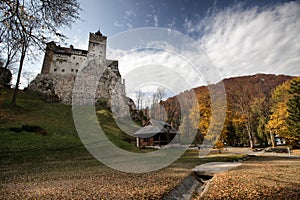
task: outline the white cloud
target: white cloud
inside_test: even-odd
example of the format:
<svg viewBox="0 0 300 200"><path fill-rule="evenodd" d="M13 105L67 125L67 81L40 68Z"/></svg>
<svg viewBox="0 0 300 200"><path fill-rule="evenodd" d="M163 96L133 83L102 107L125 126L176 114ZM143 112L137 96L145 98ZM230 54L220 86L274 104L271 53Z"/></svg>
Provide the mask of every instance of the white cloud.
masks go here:
<svg viewBox="0 0 300 200"><path fill-rule="evenodd" d="M147 45L146 49L133 51L128 51L118 50L107 48L107 54L110 59L117 59L119 62L119 69L122 76L126 81L126 92L128 96L134 98L135 91L139 90L141 88L151 88L156 90L157 87L162 87L169 91L167 96L173 96L187 89L190 89L197 86L207 84L206 80L201 72L198 72L184 57L195 57L194 52L185 52L185 55L177 55L174 50L169 51L164 49L176 49L163 42L162 44L158 44L158 41ZM160 50L154 49L147 49L155 46L161 48ZM202 62L205 59L201 59Z"/></svg>
<svg viewBox="0 0 300 200"><path fill-rule="evenodd" d="M240 5L215 13L196 23L188 19L185 19L185 25L188 33L201 33L202 37L198 39L210 57L221 73L221 76L215 71L212 63L204 53L200 51L193 51L193 48L185 48L185 45L190 46L189 40L174 41L170 44L168 39L165 41L155 41L145 44L145 48L159 47L161 49L168 49L169 51L139 51L128 52L121 50L113 50L108 49L108 56L113 53L112 59L119 59L119 68L122 75L126 80L126 85L127 95L133 97L135 90L143 87L143 81L151 80L153 85L148 87L156 88L158 83L166 84L175 93L188 89L209 83L214 83L221 80L221 78L260 73L270 73L281 74L300 75L300 37L298 36L300 32L300 8L299 3L292 2L263 9L255 7L244 10ZM190 58L193 63L197 63L196 67L199 73L197 74L192 66L180 57L171 53L181 48L191 50L178 53L184 57ZM190 88L180 82L177 76L182 76L184 80L190 83ZM141 80L141 82L134 82L137 80ZM127 74L134 74L130 76Z"/></svg>
<svg viewBox="0 0 300 200"><path fill-rule="evenodd" d="M195 31L194 26L195 26L192 22L192 21L187 19L186 17L184 20L184 24L183 25L186 30L187 33L191 33Z"/></svg>
<svg viewBox="0 0 300 200"><path fill-rule="evenodd" d="M114 21L114 26L118 27L119 28L123 28L121 27L125 26L117 21Z"/></svg>
<svg viewBox="0 0 300 200"><path fill-rule="evenodd" d="M80 37L79 39L79 37L75 35L73 38L73 44L74 48L79 49L87 49L88 43L87 39L83 37Z"/></svg>
<svg viewBox="0 0 300 200"><path fill-rule="evenodd" d="M136 14L131 8L130 10L126 10L125 13L125 18L133 16L136 16Z"/></svg>
<svg viewBox="0 0 300 200"><path fill-rule="evenodd" d="M126 23L126 27L129 29L133 29L133 25L130 23Z"/></svg>
<svg viewBox="0 0 300 200"><path fill-rule="evenodd" d="M174 19L173 17L172 21L170 21L167 25L167 27L171 29L175 29L176 21L175 17Z"/></svg>
<svg viewBox="0 0 300 200"><path fill-rule="evenodd" d="M154 26L157 27L158 27L158 16L156 15L153 16Z"/></svg>
<svg viewBox="0 0 300 200"><path fill-rule="evenodd" d="M205 31L204 36L199 40L221 72L225 77L229 77L248 74L263 73L288 74L293 75L300 75L300 39L299 35L300 31L300 6L299 2L291 2L267 8L263 10L256 7L244 10L239 6L227 9L206 18L194 25L186 18L185 23L188 33L200 31Z"/></svg>

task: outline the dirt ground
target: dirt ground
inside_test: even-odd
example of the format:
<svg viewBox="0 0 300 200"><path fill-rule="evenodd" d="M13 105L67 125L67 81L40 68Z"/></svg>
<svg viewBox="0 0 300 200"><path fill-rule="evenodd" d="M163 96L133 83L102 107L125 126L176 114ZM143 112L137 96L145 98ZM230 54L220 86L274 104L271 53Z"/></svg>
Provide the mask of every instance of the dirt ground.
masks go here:
<svg viewBox="0 0 300 200"><path fill-rule="evenodd" d="M117 171L104 166L92 160L82 160L81 162L77 161L52 162L47 164L41 164L33 163L33 167L28 163L10 165L0 167L0 199L158 199L179 184L191 171L191 162L179 162L161 170L142 174L130 174ZM273 156L269 153L268 156L258 156L242 162L242 166L235 168L230 171L220 173L214 176L210 183L206 193L202 197L196 194L194 199L300 199L300 158L283 157ZM225 161L221 157L213 161ZM185 159L189 159L188 155Z"/></svg>
<svg viewBox="0 0 300 200"><path fill-rule="evenodd" d="M242 166L233 169L229 171L220 173L215 175L208 184L207 189L202 196L196 195L194 199L273 199L292 199L290 200L300 199L300 158L285 157L268 155L266 156L259 156L245 161Z"/></svg>
<svg viewBox="0 0 300 200"><path fill-rule="evenodd" d="M181 180L188 175L189 171L179 166L170 167L154 172L139 174L133 174L123 173L109 168L102 165L86 167L70 167L47 170L41 170L34 172L29 171L22 173L15 173L18 171L18 167L14 166L4 172L1 172L9 176L2 177L0 188L0 199L156 199L161 197L165 192L170 190L180 183ZM14 174L19 174L16 176L12 175Z"/></svg>

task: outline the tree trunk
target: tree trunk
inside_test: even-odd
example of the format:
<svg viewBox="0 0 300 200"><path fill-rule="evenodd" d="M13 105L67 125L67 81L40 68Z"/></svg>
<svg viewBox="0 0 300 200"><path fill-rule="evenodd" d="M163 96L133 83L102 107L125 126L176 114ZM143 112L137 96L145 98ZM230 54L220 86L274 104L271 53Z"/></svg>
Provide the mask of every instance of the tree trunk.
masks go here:
<svg viewBox="0 0 300 200"><path fill-rule="evenodd" d="M251 131L246 131L248 132L249 142L250 148L253 149L254 147L253 137Z"/></svg>
<svg viewBox="0 0 300 200"><path fill-rule="evenodd" d="M9 63L10 65L9 58L7 58L7 59L4 66L5 69L8 69Z"/></svg>
<svg viewBox="0 0 300 200"><path fill-rule="evenodd" d="M10 104L12 107L16 107L17 103L16 104L18 90L21 76L23 66L25 58L26 52L26 47L23 47L22 49L20 61L19 68L18 72L17 79L15 87L13 94L12 100Z"/></svg>
<svg viewBox="0 0 300 200"><path fill-rule="evenodd" d="M253 149L254 148L254 144L253 137L251 130L251 125L249 124L247 124L251 122L248 122L251 120L247 120L249 121L246 123L246 127L248 135L250 148Z"/></svg>
<svg viewBox="0 0 300 200"><path fill-rule="evenodd" d="M272 145L272 147L276 147L275 139L274 134L275 133L270 132L270 136Z"/></svg>
<svg viewBox="0 0 300 200"><path fill-rule="evenodd" d="M268 140L267 135L268 134L264 133L264 144L265 142L264 146L267 147L268 145Z"/></svg>

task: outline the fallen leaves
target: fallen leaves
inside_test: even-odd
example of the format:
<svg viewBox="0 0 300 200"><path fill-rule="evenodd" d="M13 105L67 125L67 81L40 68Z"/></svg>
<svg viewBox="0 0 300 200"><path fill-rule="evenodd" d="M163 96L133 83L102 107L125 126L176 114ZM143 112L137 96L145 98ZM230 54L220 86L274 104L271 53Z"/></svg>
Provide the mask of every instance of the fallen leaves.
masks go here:
<svg viewBox="0 0 300 200"><path fill-rule="evenodd" d="M178 167L169 167L158 171L141 174L130 174L117 171L101 165L84 168L78 168L72 169L72 167L47 171L40 171L37 173L16 173L10 174L1 180L0 191L0 199L156 199L162 197L164 193L166 193L179 184L182 179L188 174L188 170L178 170Z"/></svg>
<svg viewBox="0 0 300 200"><path fill-rule="evenodd" d="M294 199L300 199L300 159L291 158L269 157L259 157L245 162L243 165L233 170L215 175L210 184L209 187L202 197L198 196L194 199Z"/></svg>

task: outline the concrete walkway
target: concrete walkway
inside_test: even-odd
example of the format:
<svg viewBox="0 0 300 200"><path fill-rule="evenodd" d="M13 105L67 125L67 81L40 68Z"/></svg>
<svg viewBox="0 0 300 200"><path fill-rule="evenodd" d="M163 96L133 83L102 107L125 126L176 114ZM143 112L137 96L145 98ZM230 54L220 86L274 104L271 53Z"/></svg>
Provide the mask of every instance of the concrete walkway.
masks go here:
<svg viewBox="0 0 300 200"><path fill-rule="evenodd" d="M243 164L239 162L211 162L209 163L203 164L195 167L193 170L195 172L197 172L197 174L210 175L214 175L215 173L219 173L225 171L227 171L231 169L239 166Z"/></svg>

